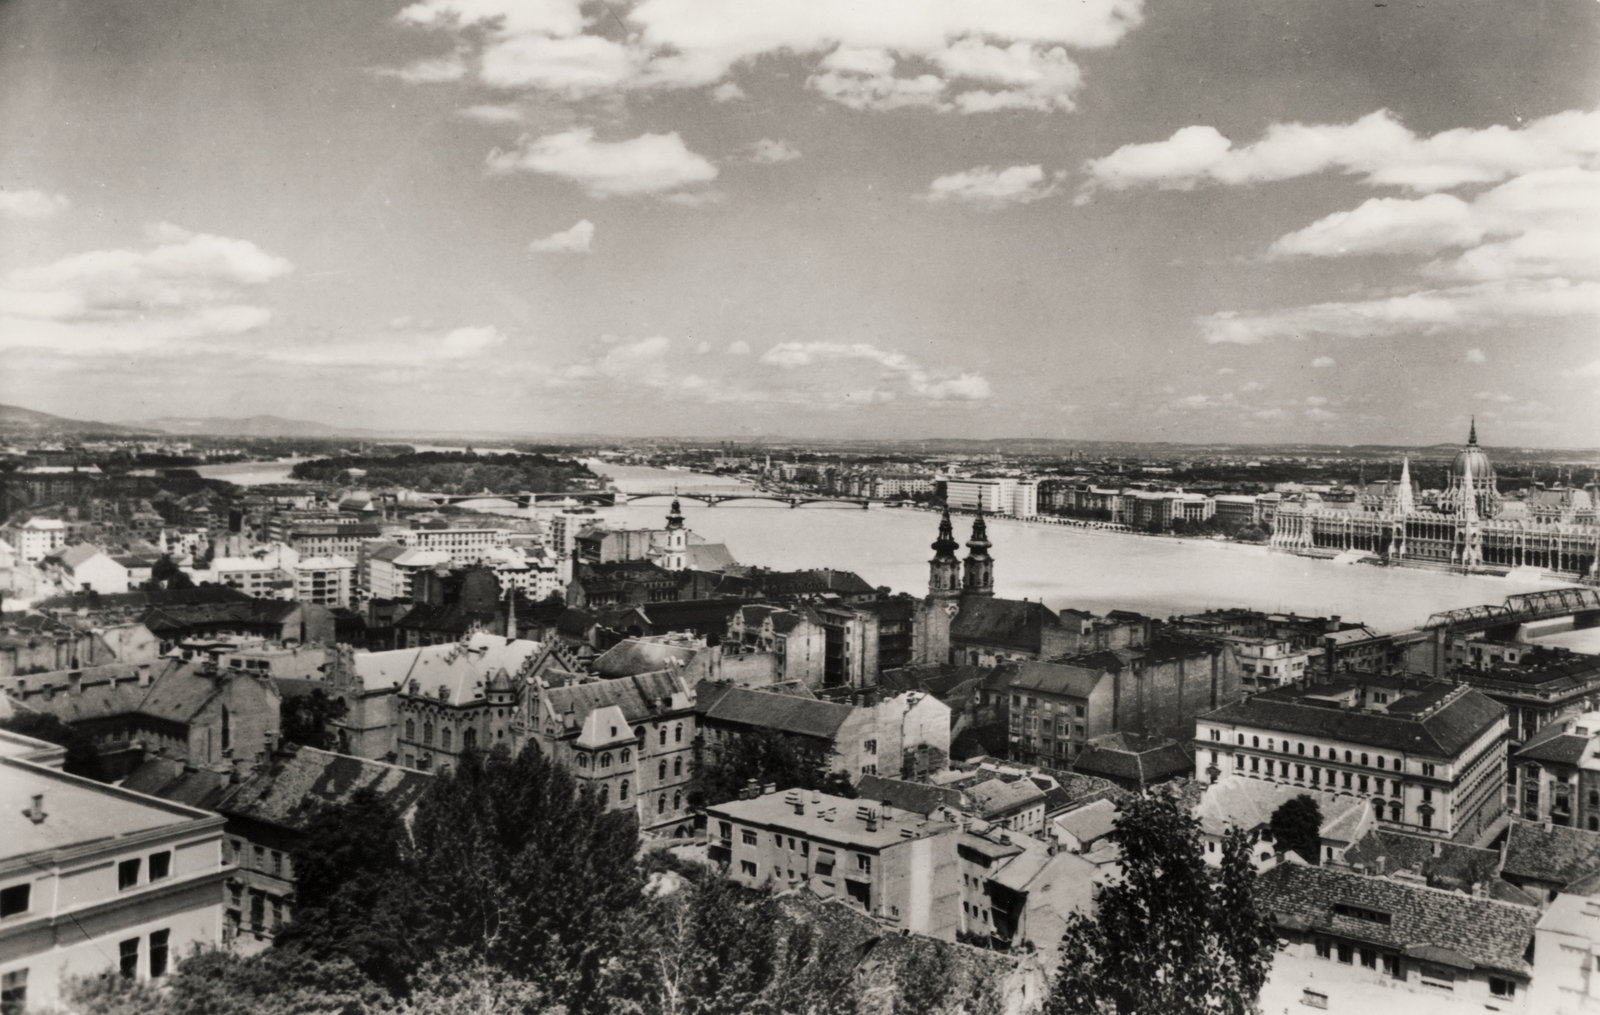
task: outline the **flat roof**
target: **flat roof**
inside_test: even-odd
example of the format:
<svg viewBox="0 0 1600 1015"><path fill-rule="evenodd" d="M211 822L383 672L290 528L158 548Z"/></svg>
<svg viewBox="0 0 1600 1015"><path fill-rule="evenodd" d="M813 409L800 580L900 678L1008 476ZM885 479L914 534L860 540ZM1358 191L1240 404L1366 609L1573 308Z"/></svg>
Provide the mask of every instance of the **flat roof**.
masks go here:
<svg viewBox="0 0 1600 1015"><path fill-rule="evenodd" d="M881 819L882 805L859 800L797 790L781 790L752 799L732 801L706 808L708 815L785 831L817 841L878 851L911 838L922 838L955 828L955 822L941 821L897 809L890 820ZM797 793L804 809L803 814L797 814L791 800ZM867 820L861 816L863 811L875 815L874 828L869 829Z"/></svg>
<svg viewBox="0 0 1600 1015"><path fill-rule="evenodd" d="M0 758L0 779L6 787L6 806L0 809L0 863L38 853L58 850L97 840L112 839L217 816L205 812L106 785L13 758ZM37 823L24 814L35 796L41 796L45 819Z"/></svg>

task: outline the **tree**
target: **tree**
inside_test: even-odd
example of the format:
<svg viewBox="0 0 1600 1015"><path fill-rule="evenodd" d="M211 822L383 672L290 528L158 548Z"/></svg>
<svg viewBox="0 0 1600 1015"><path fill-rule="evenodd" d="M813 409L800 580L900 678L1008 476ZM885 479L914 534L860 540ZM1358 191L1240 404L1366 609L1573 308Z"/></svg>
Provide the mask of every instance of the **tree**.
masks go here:
<svg viewBox="0 0 1600 1015"><path fill-rule="evenodd" d="M1062 961L1045 1007L1047 1015L1163 1013L1170 1015L1245 1015L1253 1010L1277 943L1270 922L1256 907L1252 896L1254 869L1248 860L1252 839L1236 829L1225 840L1221 870L1208 869L1201 851L1198 821L1183 810L1174 796L1165 791L1125 803L1111 838L1120 846L1123 878L1101 891L1095 918L1073 913L1062 941Z"/></svg>
<svg viewBox="0 0 1600 1015"><path fill-rule="evenodd" d="M771 784L783 789L817 790L851 798L856 796L847 776L828 771L829 759L826 749L815 743L767 729L729 736L708 759L697 758L693 766L689 801L696 807L710 806L738 798L741 791L752 782L762 786Z"/></svg>
<svg viewBox="0 0 1600 1015"><path fill-rule="evenodd" d="M104 782L108 781L99 753L89 735L52 715L20 711L0 721L0 727L9 731L65 747L66 752L62 769L67 773Z"/></svg>
<svg viewBox="0 0 1600 1015"><path fill-rule="evenodd" d="M63 984L63 997L82 1015L327 1015L373 1015L390 1009L390 996L366 977L347 959L318 960L299 950L275 948L247 957L213 949L199 949L179 963L162 988L109 971L102 974L67 978Z"/></svg>
<svg viewBox="0 0 1600 1015"><path fill-rule="evenodd" d="M1281 852L1293 851L1310 864L1317 865L1320 861L1321 846L1320 833L1323 819L1317 802L1307 794L1301 794L1280 805L1270 817L1270 827L1276 848Z"/></svg>
<svg viewBox="0 0 1600 1015"><path fill-rule="evenodd" d="M339 739L329 725L348 714L348 703L343 698L331 697L318 687L306 694L283 698L280 705L280 728L283 741L325 750L334 750Z"/></svg>
<svg viewBox="0 0 1600 1015"><path fill-rule="evenodd" d="M164 555L152 565L150 583L154 588L169 589L194 589L194 583L190 575L179 567L170 555Z"/></svg>

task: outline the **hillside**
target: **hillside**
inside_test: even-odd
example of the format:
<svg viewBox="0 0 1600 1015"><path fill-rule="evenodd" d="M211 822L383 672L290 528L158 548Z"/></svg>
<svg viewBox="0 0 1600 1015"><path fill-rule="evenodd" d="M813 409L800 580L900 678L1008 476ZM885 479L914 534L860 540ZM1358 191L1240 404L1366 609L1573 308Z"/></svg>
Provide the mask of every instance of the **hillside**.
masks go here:
<svg viewBox="0 0 1600 1015"><path fill-rule="evenodd" d="M0 405L0 437L19 438L39 438L59 436L123 435L150 431L121 425L90 421L76 420L14 406Z"/></svg>
<svg viewBox="0 0 1600 1015"><path fill-rule="evenodd" d="M187 436L261 437L290 437L379 436L379 431L359 428L340 428L313 421L289 419L272 415L258 415L242 418L196 417L163 417L131 422L125 424L145 431Z"/></svg>

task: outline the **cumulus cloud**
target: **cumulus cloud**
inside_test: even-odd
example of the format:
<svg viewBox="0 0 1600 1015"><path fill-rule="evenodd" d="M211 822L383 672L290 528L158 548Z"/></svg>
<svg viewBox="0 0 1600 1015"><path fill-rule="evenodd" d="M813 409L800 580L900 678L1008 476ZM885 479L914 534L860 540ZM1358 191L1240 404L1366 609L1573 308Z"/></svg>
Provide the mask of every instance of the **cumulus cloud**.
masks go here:
<svg viewBox="0 0 1600 1015"><path fill-rule="evenodd" d="M1538 170L1593 165L1600 156L1600 111L1567 111L1531 121L1522 127L1455 128L1427 137L1417 136L1386 110L1379 110L1349 124L1272 124L1257 142L1240 148L1213 127L1202 125L1183 127L1165 141L1125 145L1109 155L1084 164L1089 180L1081 196L1085 198L1097 188L1120 190L1142 186L1187 190L1202 184L1241 185L1291 179L1331 170L1364 176L1366 184L1399 187L1428 193L1469 184L1491 183Z"/></svg>
<svg viewBox="0 0 1600 1015"><path fill-rule="evenodd" d="M904 354L881 349L868 343L844 343L827 341L778 343L762 355L761 362L787 369L792 369L842 361L861 360L877 363L883 370L904 380L915 395L935 400L981 400L991 396L992 390L986 379L975 373L964 373L951 377L935 377Z"/></svg>
<svg viewBox="0 0 1600 1015"><path fill-rule="evenodd" d="M771 164L794 160L801 157L801 152L785 141L763 138L752 145L751 160L757 163Z"/></svg>
<svg viewBox="0 0 1600 1015"><path fill-rule="evenodd" d="M1046 184L1044 171L1040 165L1015 166L1000 170L985 166L936 178L931 184L924 199L936 203L953 202L980 206L993 209L1009 205L1024 204L1050 196L1056 189L1054 182Z"/></svg>
<svg viewBox="0 0 1600 1015"><path fill-rule="evenodd" d="M49 218L70 206L70 202L65 196L58 194L53 195L39 190L10 190L0 189L0 218L35 220Z"/></svg>
<svg viewBox="0 0 1600 1015"><path fill-rule="evenodd" d="M1306 418L1315 421L1330 421L1338 418L1337 413L1320 407L1313 407L1305 410L1303 414Z"/></svg>
<svg viewBox="0 0 1600 1015"><path fill-rule="evenodd" d="M504 173L522 171L548 175L575 182L594 198L658 194L713 180L719 172L707 159L689 150L677 132L645 135L619 142L595 141L593 130L585 127L537 138L523 138L512 152L492 151L486 160L491 171Z"/></svg>
<svg viewBox="0 0 1600 1015"><path fill-rule="evenodd" d="M740 0L644 0L629 9L614 9L609 18L585 19L580 0L420 0L399 12L403 24L447 33L475 51L480 83L502 89L538 89L576 97L626 90L716 87L711 95L720 102L744 96L727 77L731 69L769 54L792 53L813 64L806 83L828 98L854 108L879 110L915 106L970 113L1018 109L1045 111L1070 109L1082 76L1067 50L1104 48L1115 44L1142 21L1142 0L1088 0L1078 3L995 4L986 0L948 0L932 5L916 0L880 0L868 6L846 0L775 0L757 5Z"/></svg>
<svg viewBox="0 0 1600 1015"><path fill-rule="evenodd" d="M1282 310L1247 313L1224 311L1199 318L1196 323L1207 343L1257 344L1277 338L1304 338L1314 335L1354 338L1437 333L1444 330L1477 330L1535 319L1558 318L1600 314L1600 284L1556 279L1530 282L1492 282L1429 290L1367 300L1327 302Z"/></svg>
<svg viewBox="0 0 1600 1015"><path fill-rule="evenodd" d="M458 81L467 76L468 68L461 50L446 56L422 59L401 68L378 68L375 72L383 76L394 77L411 84L436 84Z"/></svg>
<svg viewBox="0 0 1600 1015"><path fill-rule="evenodd" d="M150 229L146 248L98 250L66 257L45 265L17 268L0 279L0 348L40 347L67 354L106 354L159 351L191 340L235 335L257 329L271 318L270 310L239 301L240 288L263 285L293 270L288 260L265 251L249 241L187 231L165 223Z"/></svg>
<svg viewBox="0 0 1600 1015"><path fill-rule="evenodd" d="M1319 369L1326 368L1330 368L1336 365L1334 358L1324 356L1320 356L1313 359L1311 366Z"/></svg>
<svg viewBox="0 0 1600 1015"><path fill-rule="evenodd" d="M751 354L751 348L748 343L742 340L734 340L728 347L727 351L729 355L743 356Z"/></svg>
<svg viewBox="0 0 1600 1015"><path fill-rule="evenodd" d="M481 104L463 108L457 112L459 116L489 125L497 125L522 122L525 117L523 111L514 106L491 104Z"/></svg>
<svg viewBox="0 0 1600 1015"><path fill-rule="evenodd" d="M1482 349L1476 348L1470 348L1465 354L1464 358L1467 363L1474 364L1483 364L1487 362L1487 358Z"/></svg>
<svg viewBox="0 0 1600 1015"><path fill-rule="evenodd" d="M584 218L565 231L559 231L541 239L533 241L527 249L532 253L589 253L596 226Z"/></svg>
<svg viewBox="0 0 1600 1015"><path fill-rule="evenodd" d="M1600 360L1595 360L1587 364L1564 372L1565 376L1584 378L1595 378L1600 377Z"/></svg>
<svg viewBox="0 0 1600 1015"><path fill-rule="evenodd" d="M436 369L453 366L465 367L477 364L487 353L507 343L507 335L492 325L459 327L439 335L405 325L397 329L406 333L393 336L348 339L307 344L272 343L253 353L267 363L332 369L349 368L396 370Z"/></svg>

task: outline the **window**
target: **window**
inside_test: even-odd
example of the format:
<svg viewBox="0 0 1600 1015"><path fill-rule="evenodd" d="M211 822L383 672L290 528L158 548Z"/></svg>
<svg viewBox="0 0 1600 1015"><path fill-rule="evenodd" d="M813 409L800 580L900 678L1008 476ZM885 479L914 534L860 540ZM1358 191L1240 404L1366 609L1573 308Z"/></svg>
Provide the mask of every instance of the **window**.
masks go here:
<svg viewBox="0 0 1600 1015"><path fill-rule="evenodd" d="M1376 764L1378 768L1383 769L1385 766L1385 761L1386 759L1382 756L1378 756L1376 759Z"/></svg>
<svg viewBox="0 0 1600 1015"><path fill-rule="evenodd" d="M1490 992L1492 996L1502 998L1512 998L1515 994L1515 982L1511 980L1497 977L1489 977Z"/></svg>
<svg viewBox="0 0 1600 1015"><path fill-rule="evenodd" d="M870 874L872 867L872 860L870 856L865 854L857 854L858 870L863 873Z"/></svg>
<svg viewBox="0 0 1600 1015"><path fill-rule="evenodd" d="M1426 829L1431 828L1432 826L1431 814L1424 811L1421 815L1421 824Z"/></svg>
<svg viewBox="0 0 1600 1015"><path fill-rule="evenodd" d="M1360 963L1363 967L1376 969L1378 956L1376 950L1369 948L1362 948L1359 953Z"/></svg>
<svg viewBox="0 0 1600 1015"><path fill-rule="evenodd" d="M659 729L659 744L664 747L667 743L668 732L664 726Z"/></svg>
<svg viewBox="0 0 1600 1015"><path fill-rule="evenodd" d="M273 875L279 877L283 877L283 862L284 856L282 852L274 850L271 854L272 870ZM152 877L153 875L153 863L152 865Z"/></svg>
<svg viewBox="0 0 1600 1015"><path fill-rule="evenodd" d="M627 801L629 796L629 779L624 779L620 781L619 790L619 801Z"/></svg>
<svg viewBox="0 0 1600 1015"><path fill-rule="evenodd" d="M1321 758L1321 751L1320 746L1313 746L1313 750L1312 755L1315 758Z"/></svg>
<svg viewBox="0 0 1600 1015"><path fill-rule="evenodd" d="M1297 781L1304 781L1305 777L1305 766L1298 764L1295 767L1295 777Z"/></svg>
<svg viewBox="0 0 1600 1015"><path fill-rule="evenodd" d="M1343 774L1343 788L1351 790L1353 777L1351 773L1347 772Z"/></svg>
<svg viewBox="0 0 1600 1015"><path fill-rule="evenodd" d="M172 854L170 851L162 851L149 856L149 864L148 875L151 882L163 879L170 875Z"/></svg>
<svg viewBox="0 0 1600 1015"><path fill-rule="evenodd" d="M664 814L666 812L667 800L666 796L663 793L658 800L658 815Z"/></svg>
<svg viewBox="0 0 1600 1015"><path fill-rule="evenodd" d="M674 741L680 743L683 741L683 728L682 724L678 724L675 728L674 733Z"/></svg>
<svg viewBox="0 0 1600 1015"><path fill-rule="evenodd" d="M434 737L434 728L432 722L424 722L423 729L423 744L426 746L432 746Z"/></svg>
<svg viewBox="0 0 1600 1015"><path fill-rule="evenodd" d="M1251 736L1251 746L1254 748L1259 748L1260 744L1258 736Z"/></svg>
<svg viewBox="0 0 1600 1015"><path fill-rule="evenodd" d="M119 890L125 890L138 885L141 862L139 858L123 861L118 864L118 884Z"/></svg>
<svg viewBox="0 0 1600 1015"><path fill-rule="evenodd" d="M1306 753L1305 750L1305 744L1302 742L1297 744L1297 753L1302 756Z"/></svg>
<svg viewBox="0 0 1600 1015"><path fill-rule="evenodd" d="M1270 777L1274 775L1274 768L1275 762L1271 759L1267 759L1265 762L1265 774Z"/></svg>
<svg viewBox="0 0 1600 1015"><path fill-rule="evenodd" d="M741 873L748 877L752 878L756 877L758 868L755 862L747 860L740 861Z"/></svg>
<svg viewBox="0 0 1600 1015"><path fill-rule="evenodd" d="M1423 801L1426 803L1431 803L1433 798L1433 792L1431 788L1425 787L1423 789Z"/></svg>
<svg viewBox="0 0 1600 1015"><path fill-rule="evenodd" d="M587 769L589 766L589 760L587 755L579 753L577 760L579 769Z"/></svg>
<svg viewBox="0 0 1600 1015"><path fill-rule="evenodd" d="M1345 964L1352 964L1353 958L1353 954L1352 945L1342 942L1337 945L1337 954L1339 962Z"/></svg>
<svg viewBox="0 0 1600 1015"><path fill-rule="evenodd" d="M127 978L132 978L137 975L138 967L139 946L140 942L138 937L120 942L119 947L119 967L121 975Z"/></svg>
<svg viewBox="0 0 1600 1015"><path fill-rule="evenodd" d="M599 802L600 806L605 807L609 805L609 795L610 789L608 785L602 784L599 791Z"/></svg>
<svg viewBox="0 0 1600 1015"><path fill-rule="evenodd" d="M1383 955L1383 968L1384 974L1392 978L1400 979L1404 979L1404 974L1400 956L1389 954Z"/></svg>
<svg viewBox="0 0 1600 1015"><path fill-rule="evenodd" d="M151 978L159 978L165 975L168 966L169 946L169 930L154 931L150 936L149 973Z"/></svg>
<svg viewBox="0 0 1600 1015"><path fill-rule="evenodd" d="M1252 772L1259 772L1259 768L1260 758L1252 756L1250 759L1250 768Z"/></svg>
<svg viewBox="0 0 1600 1015"><path fill-rule="evenodd" d="M441 748L445 750L451 750L453 745L452 731L448 728L441 728L440 739Z"/></svg>
<svg viewBox="0 0 1600 1015"><path fill-rule="evenodd" d="M1348 750L1344 751L1344 760L1346 764L1352 763L1352 752Z"/></svg>
<svg viewBox="0 0 1600 1015"><path fill-rule="evenodd" d="M1221 741L1221 731L1218 729L1211 729L1209 732L1210 739L1213 741Z"/></svg>
<svg viewBox="0 0 1600 1015"><path fill-rule="evenodd" d="M4 974L0 979L0 1015L23 1015L27 1005L27 968Z"/></svg>
<svg viewBox="0 0 1600 1015"><path fill-rule="evenodd" d="M1435 776L1435 766L1431 763L1422 763L1421 768L1423 776ZM1538 773L1535 769L1535 775Z"/></svg>
<svg viewBox="0 0 1600 1015"><path fill-rule="evenodd" d="M658 766L658 780L665 780L667 776L667 762L663 759Z"/></svg>
<svg viewBox="0 0 1600 1015"><path fill-rule="evenodd" d="M415 726L415 721L412 719L407 719L405 723L405 737L409 740L414 740L416 735Z"/></svg>
<svg viewBox="0 0 1600 1015"><path fill-rule="evenodd" d="M723 841L731 843L732 833L732 827L730 822L719 822L719 836Z"/></svg>
<svg viewBox="0 0 1600 1015"><path fill-rule="evenodd" d="M673 776L682 776L682 769L683 759L680 757L673 760Z"/></svg>
<svg viewBox="0 0 1600 1015"><path fill-rule="evenodd" d="M1363 775L1359 777L1359 791L1362 793L1368 793L1368 788L1369 780L1367 776Z"/></svg>
<svg viewBox="0 0 1600 1015"><path fill-rule="evenodd" d="M0 890L0 919L28 911L30 905L31 885L25 883Z"/></svg>
<svg viewBox="0 0 1600 1015"><path fill-rule="evenodd" d="M681 810L682 808L682 796L681 792L675 792L673 796L673 807L674 811Z"/></svg>
<svg viewBox="0 0 1600 1015"><path fill-rule="evenodd" d="M869 754L877 754L877 744L876 740L868 740L864 742L864 753Z"/></svg>
<svg viewBox="0 0 1600 1015"><path fill-rule="evenodd" d="M1332 948L1330 940L1318 938L1315 943L1315 947L1316 955L1320 958L1327 959L1331 958Z"/></svg>
<svg viewBox="0 0 1600 1015"><path fill-rule="evenodd" d="M1391 822L1400 823L1402 819L1402 805L1397 802L1392 802L1389 809Z"/></svg>
<svg viewBox="0 0 1600 1015"><path fill-rule="evenodd" d="M809 856L809 840L800 840L800 849L802 857Z"/></svg>
<svg viewBox="0 0 1600 1015"><path fill-rule="evenodd" d="M476 748L477 733L475 729L469 728L463 731L462 744L463 750L472 750Z"/></svg>
<svg viewBox="0 0 1600 1015"><path fill-rule="evenodd" d="M742 842L746 845L757 845L758 842L757 833L750 829L741 829L741 836Z"/></svg>
<svg viewBox="0 0 1600 1015"><path fill-rule="evenodd" d="M783 835L775 833L774 838L776 846L781 849L783 847L784 839Z"/></svg>
<svg viewBox="0 0 1600 1015"><path fill-rule="evenodd" d="M610 753L606 752L601 755L599 761L599 767L602 769L609 769L612 765L612 758Z"/></svg>
<svg viewBox="0 0 1600 1015"><path fill-rule="evenodd" d="M620 751L619 758L619 763L626 764L631 761L631 750L626 748L625 748Z"/></svg>

